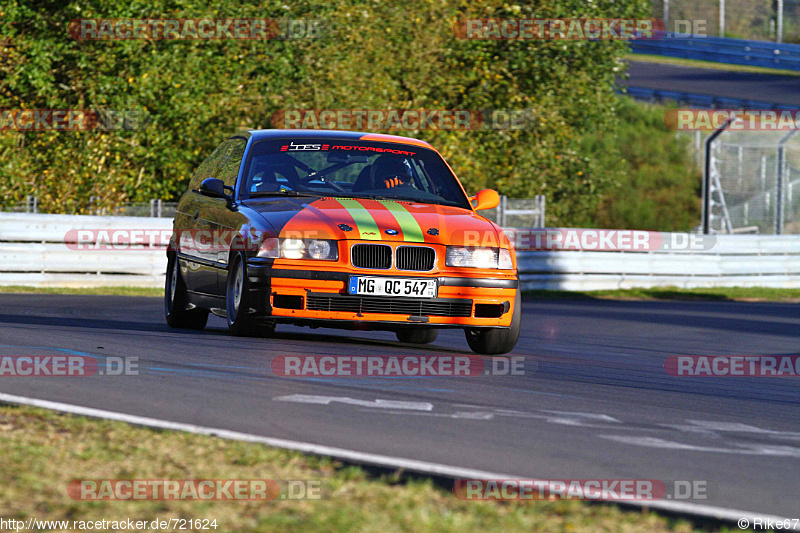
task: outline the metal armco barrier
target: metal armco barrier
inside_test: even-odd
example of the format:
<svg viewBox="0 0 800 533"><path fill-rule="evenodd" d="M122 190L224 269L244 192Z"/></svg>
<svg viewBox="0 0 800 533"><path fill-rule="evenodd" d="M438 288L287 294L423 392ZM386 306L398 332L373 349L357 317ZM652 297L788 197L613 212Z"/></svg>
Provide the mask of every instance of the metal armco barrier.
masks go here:
<svg viewBox="0 0 800 533"><path fill-rule="evenodd" d="M597 290L664 287L692 288L741 286L741 287L800 288L800 236L717 235L715 245L707 250L665 250L633 252L593 251L550 251L518 252L518 265L523 289L580 290Z"/></svg>
<svg viewBox="0 0 800 533"><path fill-rule="evenodd" d="M75 249L70 230L108 230L112 239L114 230L139 230L172 232L172 219L158 218L64 215L13 213L0 213L0 285L10 285L68 287L124 286L151 287L163 286L166 269L166 248L142 245L135 249L117 251L104 249Z"/></svg>
<svg viewBox="0 0 800 533"><path fill-rule="evenodd" d="M602 251L518 251L519 270L523 289L592 290L644 287L681 287L752 286L787 288L800 288L800 236L717 235L715 244L706 250ZM114 286L163 287L166 265L165 248L142 245L139 250L78 250L64 240L70 230L124 230L171 231L171 220L162 218L118 217L0 213L0 285L83 287ZM688 234L664 234L667 239L688 242Z"/></svg>
<svg viewBox="0 0 800 533"><path fill-rule="evenodd" d="M658 55L733 64L792 70L800 70L800 45L715 37L701 37L673 38L668 35L664 38L634 40L629 43L633 53Z"/></svg>
<svg viewBox="0 0 800 533"><path fill-rule="evenodd" d="M620 94L625 94L637 100L653 102L662 102L666 100L671 100L682 106L694 108L719 109L754 109L777 110L795 110L798 106L791 106L763 101L747 99L747 100L665 90L631 86L627 86L624 91L618 90Z"/></svg>

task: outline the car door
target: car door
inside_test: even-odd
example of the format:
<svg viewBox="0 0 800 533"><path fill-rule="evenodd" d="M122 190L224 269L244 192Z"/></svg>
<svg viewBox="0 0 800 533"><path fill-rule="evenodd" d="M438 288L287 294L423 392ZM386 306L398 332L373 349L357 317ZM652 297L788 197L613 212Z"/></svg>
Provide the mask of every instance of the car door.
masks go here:
<svg viewBox="0 0 800 533"><path fill-rule="evenodd" d="M213 260L217 269L217 294L225 295L227 279L227 270L230 246L234 236L245 221L245 217L238 211L236 202L218 198L209 199L204 215L209 226L217 237L214 242L226 244L223 246L215 246L213 253ZM236 183L245 153L247 140L241 137L230 138L231 145L225 159L221 165L216 177L224 182L232 191L236 191Z"/></svg>
<svg viewBox="0 0 800 533"><path fill-rule="evenodd" d="M203 180L217 175L231 148L231 140L226 140L199 166L192 179L189 190L181 200L176 216L175 229L181 231L181 238L179 243L180 263L184 280L189 291L215 295L218 290L216 260L216 255L202 243L213 242L212 228L208 218L209 208L214 206L215 199L200 194L200 187Z"/></svg>

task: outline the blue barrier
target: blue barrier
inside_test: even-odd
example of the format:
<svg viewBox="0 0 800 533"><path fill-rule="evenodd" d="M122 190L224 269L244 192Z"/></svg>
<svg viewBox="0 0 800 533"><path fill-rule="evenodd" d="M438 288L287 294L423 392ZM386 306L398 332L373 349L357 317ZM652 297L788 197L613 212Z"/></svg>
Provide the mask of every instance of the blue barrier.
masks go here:
<svg viewBox="0 0 800 533"><path fill-rule="evenodd" d="M764 109L787 110L797 110L796 106L781 105L760 101L735 99L680 92L630 86L625 88L617 88L618 92L632 97L638 100L643 100L653 102L660 102L666 100L672 100L680 105L694 108L723 109Z"/></svg>
<svg viewBox="0 0 800 533"><path fill-rule="evenodd" d="M662 39L650 39L634 40L629 43L634 53L666 56L723 63L793 70L800 70L800 45L715 37L677 37L666 33Z"/></svg>

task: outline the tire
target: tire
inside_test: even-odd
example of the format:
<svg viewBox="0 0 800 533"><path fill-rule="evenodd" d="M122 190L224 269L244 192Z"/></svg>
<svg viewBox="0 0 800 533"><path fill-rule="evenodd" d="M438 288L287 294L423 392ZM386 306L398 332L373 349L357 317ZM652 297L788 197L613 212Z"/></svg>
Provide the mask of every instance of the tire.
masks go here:
<svg viewBox="0 0 800 533"><path fill-rule="evenodd" d="M186 287L181 275L177 256L174 252L168 256L168 265L165 286L165 296L164 300L166 321L169 326L175 328L202 330L206 326L209 311L199 309L186 310L187 296Z"/></svg>
<svg viewBox="0 0 800 533"><path fill-rule="evenodd" d="M403 329L396 331L396 334L398 341L406 343L421 344L428 344L434 342L438 336L438 330L431 328L412 328L408 329Z"/></svg>
<svg viewBox="0 0 800 533"><path fill-rule="evenodd" d="M466 329L465 334L467 342L472 350L478 354L487 355L496 355L508 353L516 346L520 334L521 318L521 293L518 289L515 296L515 302L511 324L509 328L482 328Z"/></svg>
<svg viewBox="0 0 800 533"><path fill-rule="evenodd" d="M232 255L226 285L226 310L228 330L234 336L267 336L274 331L274 326L257 324L249 312L250 304L249 282L246 269L246 257L243 251Z"/></svg>

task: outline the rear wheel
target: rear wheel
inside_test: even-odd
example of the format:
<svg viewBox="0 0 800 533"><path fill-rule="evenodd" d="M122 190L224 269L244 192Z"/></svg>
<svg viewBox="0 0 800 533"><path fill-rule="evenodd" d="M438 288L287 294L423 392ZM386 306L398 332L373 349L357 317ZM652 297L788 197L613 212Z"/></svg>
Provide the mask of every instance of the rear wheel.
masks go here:
<svg viewBox="0 0 800 533"><path fill-rule="evenodd" d="M168 265L165 286L165 316L167 324L171 327L176 328L195 329L200 330L204 328L208 319L208 311L197 309L186 309L187 299L187 292L185 284L181 276L178 259L175 253L171 253L168 257Z"/></svg>
<svg viewBox="0 0 800 533"><path fill-rule="evenodd" d="M413 329L404 329L396 331L396 334L398 341L406 343L421 344L426 344L434 342L438 336L438 330L430 328L417 328Z"/></svg>
<svg viewBox="0 0 800 533"><path fill-rule="evenodd" d="M274 325L258 325L250 313L251 306L249 284L246 268L246 257L243 252L239 252L232 256L226 283L226 311L228 328L230 333L237 336L254 336L261 335L266 336L274 331Z"/></svg>
<svg viewBox="0 0 800 533"><path fill-rule="evenodd" d="M520 334L521 316L521 292L517 289L511 325L509 328L482 328L466 329L465 332L466 339L470 347L474 352L485 355L496 355L508 353L516 346Z"/></svg>

